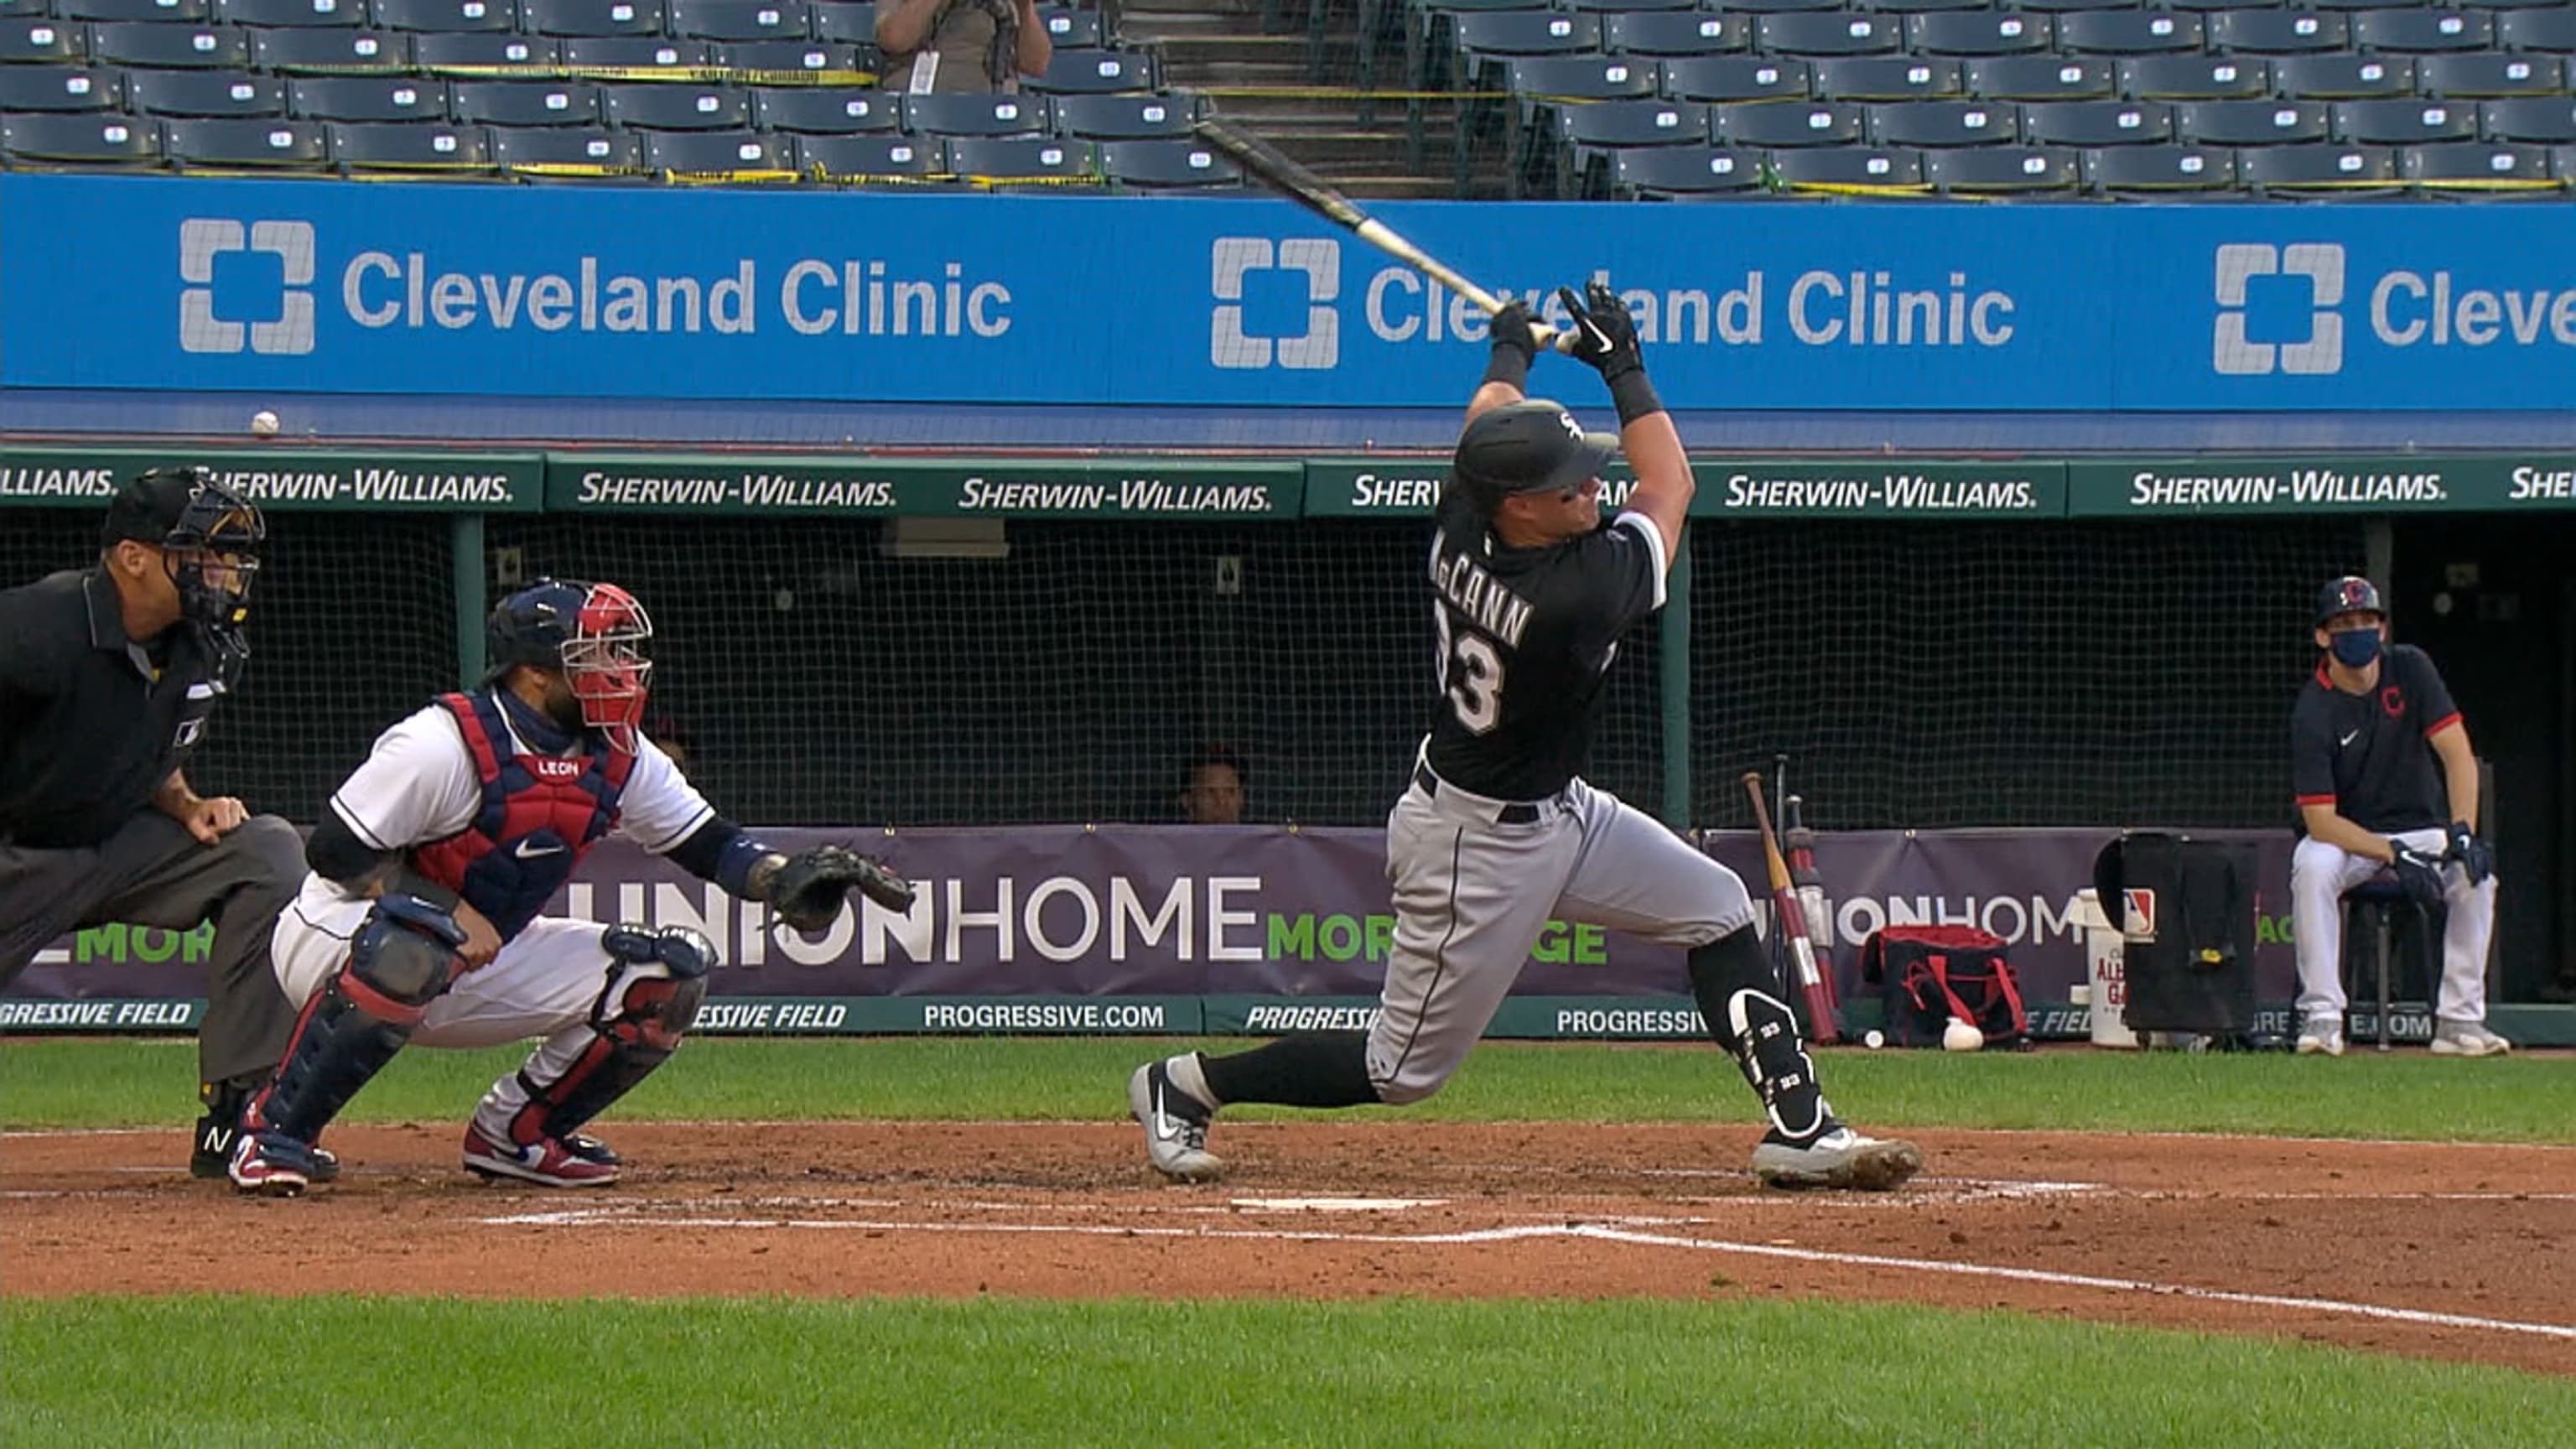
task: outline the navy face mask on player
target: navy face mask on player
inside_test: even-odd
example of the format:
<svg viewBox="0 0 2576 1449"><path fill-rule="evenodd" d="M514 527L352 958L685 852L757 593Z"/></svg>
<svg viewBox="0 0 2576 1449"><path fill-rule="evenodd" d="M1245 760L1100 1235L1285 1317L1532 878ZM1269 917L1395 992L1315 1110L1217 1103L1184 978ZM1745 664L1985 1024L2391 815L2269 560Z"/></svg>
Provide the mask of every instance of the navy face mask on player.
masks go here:
<svg viewBox="0 0 2576 1449"><path fill-rule="evenodd" d="M2331 652L2337 660L2349 668L2358 669L2365 668L2378 658L2381 648L2381 633L2378 625L2338 631L2330 634Z"/></svg>

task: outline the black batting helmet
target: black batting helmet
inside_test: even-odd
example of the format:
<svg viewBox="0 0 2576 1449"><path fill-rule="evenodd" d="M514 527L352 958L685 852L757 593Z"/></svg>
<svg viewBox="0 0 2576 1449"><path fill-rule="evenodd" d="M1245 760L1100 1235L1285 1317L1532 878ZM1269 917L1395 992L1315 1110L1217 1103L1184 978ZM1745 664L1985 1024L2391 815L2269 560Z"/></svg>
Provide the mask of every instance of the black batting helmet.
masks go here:
<svg viewBox="0 0 2576 1449"><path fill-rule="evenodd" d="M2367 612L2386 617L2379 590L2365 577L2348 575L2331 581L2322 586L2318 594L2315 615L2315 625L2320 628L2337 615L2355 612Z"/></svg>
<svg viewBox="0 0 2576 1449"><path fill-rule="evenodd" d="M1619 454L1619 442L1613 435L1586 432L1563 405L1544 399L1529 399L1488 409L1466 425L1453 456L1453 479L1486 513L1512 493L1558 491L1582 485Z"/></svg>

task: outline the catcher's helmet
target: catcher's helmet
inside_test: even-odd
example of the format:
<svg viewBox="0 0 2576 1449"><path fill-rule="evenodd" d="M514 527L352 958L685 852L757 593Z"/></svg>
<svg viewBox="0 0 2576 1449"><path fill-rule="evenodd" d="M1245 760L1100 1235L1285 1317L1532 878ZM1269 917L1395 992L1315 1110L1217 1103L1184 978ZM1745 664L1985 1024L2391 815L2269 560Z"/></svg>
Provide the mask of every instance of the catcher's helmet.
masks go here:
<svg viewBox="0 0 2576 1449"><path fill-rule="evenodd" d="M2315 627L2322 627L2331 619L2344 613L2365 612L2386 616L2379 591L2369 579L2358 576L2345 576L2329 582L2321 588L2316 602Z"/></svg>
<svg viewBox="0 0 2576 1449"><path fill-rule="evenodd" d="M613 584L548 579L542 579L508 596L492 611L487 630L487 660L495 676L518 664L563 673L574 696L581 702L585 724L602 731L614 747L631 753L635 748L652 666L644 648L653 635L649 617L631 594Z"/></svg>
<svg viewBox="0 0 2576 1449"><path fill-rule="evenodd" d="M1461 436L1453 458L1453 479L1488 514L1504 497L1512 493L1557 491L1582 485L1619 453L1618 439L1608 434L1587 433L1563 406L1544 399L1529 399L1488 409L1469 423Z"/></svg>
<svg viewBox="0 0 2576 1449"><path fill-rule="evenodd" d="M143 471L126 482L111 501L102 530L103 549L129 540L163 550L185 617L211 630L235 650L246 653L238 632L247 615L246 601L265 539L264 519L256 505L215 481L211 470L201 466L168 466Z"/></svg>

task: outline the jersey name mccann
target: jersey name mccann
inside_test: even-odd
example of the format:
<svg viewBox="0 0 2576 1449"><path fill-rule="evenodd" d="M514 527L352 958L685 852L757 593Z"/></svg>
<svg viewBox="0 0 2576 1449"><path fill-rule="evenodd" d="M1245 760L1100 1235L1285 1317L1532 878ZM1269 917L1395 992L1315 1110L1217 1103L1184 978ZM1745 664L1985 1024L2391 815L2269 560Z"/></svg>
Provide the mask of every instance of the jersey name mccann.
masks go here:
<svg viewBox="0 0 2576 1449"><path fill-rule="evenodd" d="M1535 606L1502 584L1465 554L1444 555L1436 567L1436 586L1468 623L1510 647L1518 648L1535 612Z"/></svg>

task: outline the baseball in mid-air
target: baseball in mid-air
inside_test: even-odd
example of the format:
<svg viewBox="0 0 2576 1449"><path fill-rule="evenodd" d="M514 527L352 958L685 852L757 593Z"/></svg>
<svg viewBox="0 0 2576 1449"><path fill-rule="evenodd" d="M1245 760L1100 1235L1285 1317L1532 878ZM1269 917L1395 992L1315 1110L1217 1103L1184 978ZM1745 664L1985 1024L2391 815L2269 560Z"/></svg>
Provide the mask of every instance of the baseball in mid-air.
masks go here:
<svg viewBox="0 0 2576 1449"><path fill-rule="evenodd" d="M280 431L280 419L274 411L264 409L254 413L250 421L250 431L253 436L264 438L273 437Z"/></svg>
<svg viewBox="0 0 2576 1449"><path fill-rule="evenodd" d="M1984 1043L1983 1033L1975 1026L1962 1018L1952 1017L1945 1028L1943 1036L1943 1045L1946 1050L1956 1052L1971 1052L1979 1050Z"/></svg>

